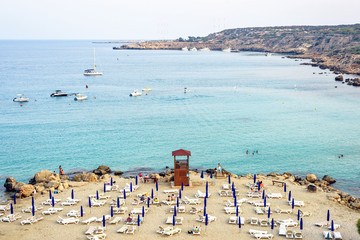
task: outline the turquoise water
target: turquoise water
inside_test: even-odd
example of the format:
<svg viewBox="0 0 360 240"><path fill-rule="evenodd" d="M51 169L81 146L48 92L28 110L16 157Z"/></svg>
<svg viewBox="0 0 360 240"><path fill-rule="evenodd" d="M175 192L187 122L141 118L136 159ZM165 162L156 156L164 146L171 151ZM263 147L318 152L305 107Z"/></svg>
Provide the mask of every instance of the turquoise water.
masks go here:
<svg viewBox="0 0 360 240"><path fill-rule="evenodd" d="M288 171L299 174L314 173L320 176L327 174L339 181L335 186L359 196L360 175L359 171L360 149L359 131L360 107L360 89L336 83L333 74L317 74L325 70L300 65L301 62L275 55L266 58L262 53L247 52L235 53L213 52L151 51L114 51L111 44L93 44L89 41L0 41L0 178L11 176L18 180L25 181L42 169L56 170L59 164L66 170L77 168L92 169L103 163L115 170L128 170L134 167L149 167L157 170L172 165L171 151L182 148L192 151L190 162L193 167L215 167L219 161L225 168L238 174L278 172ZM82 92L90 98L86 101L74 102L73 97L61 98L52 98L48 96L56 89L72 93ZM94 46L96 50L98 68L105 73L100 77L86 77L82 75L84 69L92 67ZM148 94L133 99L127 95L134 89L141 89L148 86L154 90ZM19 93L24 93L31 101L22 105L11 101ZM192 92L184 94L183 87L189 88ZM260 152L246 155L246 150ZM338 154L345 154L340 160Z"/></svg>

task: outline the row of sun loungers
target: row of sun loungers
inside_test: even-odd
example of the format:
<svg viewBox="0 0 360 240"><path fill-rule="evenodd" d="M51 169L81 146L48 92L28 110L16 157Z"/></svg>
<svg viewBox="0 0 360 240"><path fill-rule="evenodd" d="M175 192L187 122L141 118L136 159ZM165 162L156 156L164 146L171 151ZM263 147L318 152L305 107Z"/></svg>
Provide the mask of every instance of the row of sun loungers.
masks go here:
<svg viewBox="0 0 360 240"><path fill-rule="evenodd" d="M272 239L273 237L273 235L272 234L268 234L267 231L262 231L250 229L249 231L250 235L254 236L257 239Z"/></svg>
<svg viewBox="0 0 360 240"><path fill-rule="evenodd" d="M117 233L134 234L136 230L136 226L123 225L120 229L117 230Z"/></svg>
<svg viewBox="0 0 360 240"><path fill-rule="evenodd" d="M16 220L21 218L22 217L18 214L10 214L4 217L0 218L0 222L10 222L8 223L12 222L16 221Z"/></svg>
<svg viewBox="0 0 360 240"><path fill-rule="evenodd" d="M164 228L161 226L159 226L159 230L155 231L159 234L164 235L171 236L175 234L177 234L181 232L181 229L180 228L168 227Z"/></svg>
<svg viewBox="0 0 360 240"><path fill-rule="evenodd" d="M32 216L28 218L22 221L21 220L21 225L31 224L29 225L31 225L40 221L43 220L43 217L40 217Z"/></svg>
<svg viewBox="0 0 360 240"><path fill-rule="evenodd" d="M48 210L44 210L42 213L42 215L51 215L55 213L57 213L63 210L63 208L49 208Z"/></svg>

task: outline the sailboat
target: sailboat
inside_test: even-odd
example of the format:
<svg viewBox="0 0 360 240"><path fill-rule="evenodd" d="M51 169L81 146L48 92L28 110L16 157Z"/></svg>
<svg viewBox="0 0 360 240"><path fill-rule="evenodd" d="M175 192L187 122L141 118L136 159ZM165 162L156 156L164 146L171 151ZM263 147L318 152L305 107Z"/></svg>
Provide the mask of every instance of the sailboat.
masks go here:
<svg viewBox="0 0 360 240"><path fill-rule="evenodd" d="M103 73L101 72L97 72L96 69L95 54L95 47L94 50L94 68L92 69L88 69L84 70L84 75L87 76L94 76L103 75Z"/></svg>

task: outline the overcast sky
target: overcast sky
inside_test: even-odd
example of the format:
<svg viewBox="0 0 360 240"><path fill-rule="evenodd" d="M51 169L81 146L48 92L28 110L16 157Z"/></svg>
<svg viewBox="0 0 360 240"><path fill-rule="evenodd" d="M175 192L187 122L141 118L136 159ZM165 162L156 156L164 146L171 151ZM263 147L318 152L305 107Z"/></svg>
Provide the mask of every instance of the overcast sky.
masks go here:
<svg viewBox="0 0 360 240"><path fill-rule="evenodd" d="M0 15L0 39L110 39L114 40L121 39L171 39L179 37L196 36L205 36L211 33L230 28L258 26L309 25L331 25L360 23L360 0L239 0L133 0L125 1L117 0L5 0L1 2Z"/></svg>

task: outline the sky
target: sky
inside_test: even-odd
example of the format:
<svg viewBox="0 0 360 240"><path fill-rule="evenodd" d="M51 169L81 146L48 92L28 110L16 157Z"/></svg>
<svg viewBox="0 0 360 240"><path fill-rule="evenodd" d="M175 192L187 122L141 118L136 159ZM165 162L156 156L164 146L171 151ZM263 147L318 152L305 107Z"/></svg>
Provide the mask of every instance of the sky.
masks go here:
<svg viewBox="0 0 360 240"><path fill-rule="evenodd" d="M360 0L244 0L131 0L127 1L119 0L2 0L0 4L0 39L90 39L97 40L164 39L174 39L179 37L196 36L205 36L211 33L230 28L265 26L314 25L331 25L360 23Z"/></svg>

